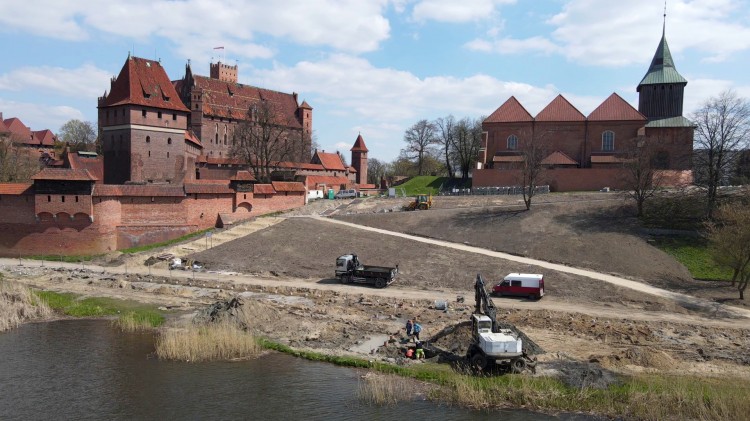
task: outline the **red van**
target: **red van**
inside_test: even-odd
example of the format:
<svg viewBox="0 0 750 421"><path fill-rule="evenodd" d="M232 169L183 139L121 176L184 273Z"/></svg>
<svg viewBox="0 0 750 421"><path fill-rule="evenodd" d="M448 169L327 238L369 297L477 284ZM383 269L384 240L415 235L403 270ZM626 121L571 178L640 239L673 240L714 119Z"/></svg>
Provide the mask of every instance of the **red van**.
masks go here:
<svg viewBox="0 0 750 421"><path fill-rule="evenodd" d="M493 294L497 296L526 296L532 299L540 299L544 294L544 279L542 274L533 274L511 273L505 277L503 281L497 284L493 288Z"/></svg>

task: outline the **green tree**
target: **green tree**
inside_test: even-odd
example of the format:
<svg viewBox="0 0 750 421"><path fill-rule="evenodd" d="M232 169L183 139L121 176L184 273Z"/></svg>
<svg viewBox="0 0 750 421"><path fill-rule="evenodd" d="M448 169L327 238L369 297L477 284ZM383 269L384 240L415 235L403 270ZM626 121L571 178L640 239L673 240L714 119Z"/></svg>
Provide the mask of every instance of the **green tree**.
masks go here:
<svg viewBox="0 0 750 421"><path fill-rule="evenodd" d="M97 133L96 125L91 122L72 119L65 123L60 129L58 135L59 142L60 141L68 144L72 151L94 151L96 147Z"/></svg>
<svg viewBox="0 0 750 421"><path fill-rule="evenodd" d="M720 265L729 268L733 271L732 282L738 289L740 299L744 301L744 293L750 280L750 206L746 203L735 202L721 206L716 212L715 221L707 223L707 229L710 246L715 262Z"/></svg>

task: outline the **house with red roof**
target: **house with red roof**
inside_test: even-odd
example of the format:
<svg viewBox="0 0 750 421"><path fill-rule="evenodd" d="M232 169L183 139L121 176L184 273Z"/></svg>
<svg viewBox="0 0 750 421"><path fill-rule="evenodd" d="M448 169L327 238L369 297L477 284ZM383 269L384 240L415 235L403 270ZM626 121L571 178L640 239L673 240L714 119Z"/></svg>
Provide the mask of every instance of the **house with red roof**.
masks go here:
<svg viewBox="0 0 750 421"><path fill-rule="evenodd" d="M659 170L661 178L673 184L684 184L692 181L692 166L693 124L682 116L683 91L687 82L676 70L663 32L649 70L638 86L639 104L638 110L614 92L586 117L561 94L556 97L534 117L515 97L510 97L483 121L483 137L476 166L473 172L473 186L478 187L512 186L519 184L521 168L525 165L527 153L531 144L544 155L541 160L542 166L548 169L541 183L548 184L553 191L590 190L606 187L625 188L627 183L624 168L636 140L650 143L656 152L652 160Z"/></svg>

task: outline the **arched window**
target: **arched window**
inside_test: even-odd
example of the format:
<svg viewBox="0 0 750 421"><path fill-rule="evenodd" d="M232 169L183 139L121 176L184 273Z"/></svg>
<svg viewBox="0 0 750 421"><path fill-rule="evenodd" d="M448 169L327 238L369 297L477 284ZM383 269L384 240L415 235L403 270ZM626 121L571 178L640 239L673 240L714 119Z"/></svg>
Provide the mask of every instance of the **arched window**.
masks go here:
<svg viewBox="0 0 750 421"><path fill-rule="evenodd" d="M613 151L614 149L614 145L615 135L613 131L611 131L607 130L602 133L602 151Z"/></svg>
<svg viewBox="0 0 750 421"><path fill-rule="evenodd" d="M512 150L514 150L518 148L518 139L516 135L510 135L507 139L507 149Z"/></svg>
<svg viewBox="0 0 750 421"><path fill-rule="evenodd" d="M150 143L150 136L146 136L146 143Z"/></svg>
<svg viewBox="0 0 750 421"><path fill-rule="evenodd" d="M172 144L172 142L171 138L168 138L168 144Z"/></svg>

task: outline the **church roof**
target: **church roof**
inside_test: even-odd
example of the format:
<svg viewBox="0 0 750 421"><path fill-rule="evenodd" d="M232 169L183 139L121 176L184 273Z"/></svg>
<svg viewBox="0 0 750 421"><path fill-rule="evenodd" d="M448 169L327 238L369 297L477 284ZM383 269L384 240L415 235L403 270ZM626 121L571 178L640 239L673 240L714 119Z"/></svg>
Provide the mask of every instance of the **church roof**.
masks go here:
<svg viewBox="0 0 750 421"><path fill-rule="evenodd" d="M312 163L318 163L322 165L326 170L335 170L344 171L345 168L341 159L340 155L335 153L328 153L317 151L313 157Z"/></svg>
<svg viewBox="0 0 750 421"><path fill-rule="evenodd" d="M593 121L608 121L639 120L644 121L648 119L617 94L613 93L601 104L593 111L588 115L588 120Z"/></svg>
<svg viewBox="0 0 750 421"><path fill-rule="evenodd" d="M586 117L577 109L565 99L562 95L559 95L549 103L543 110L539 112L535 118L536 121L557 122L580 121L585 121Z"/></svg>
<svg viewBox="0 0 750 421"><path fill-rule="evenodd" d="M650 66L646 74L638 86L638 92L642 85L665 84L687 84L687 80L682 77L677 71L665 36L664 28L662 37L658 45Z"/></svg>
<svg viewBox="0 0 750 421"><path fill-rule="evenodd" d="M202 111L204 115L241 120L245 120L251 107L265 101L271 106L278 124L289 127L302 128L301 124L297 118L297 101L294 95L247 85L212 78L198 75L192 75L193 85L202 91ZM183 92L184 84L189 82L183 79L174 82L174 87Z"/></svg>
<svg viewBox="0 0 750 421"><path fill-rule="evenodd" d="M368 152L368 150L361 135L362 134L359 134L353 146L350 150L351 151L364 152Z"/></svg>
<svg viewBox="0 0 750 421"><path fill-rule="evenodd" d="M533 121L533 119L529 112L525 109L515 97L512 96L488 117L483 122L488 123L523 122Z"/></svg>
<svg viewBox="0 0 750 421"><path fill-rule="evenodd" d="M138 105L170 110L188 112L187 108L182 102L174 87L161 64L157 61L134 57L128 57L127 61L116 78L112 80L109 94L105 94L100 100L99 107L107 107L121 105Z"/></svg>

